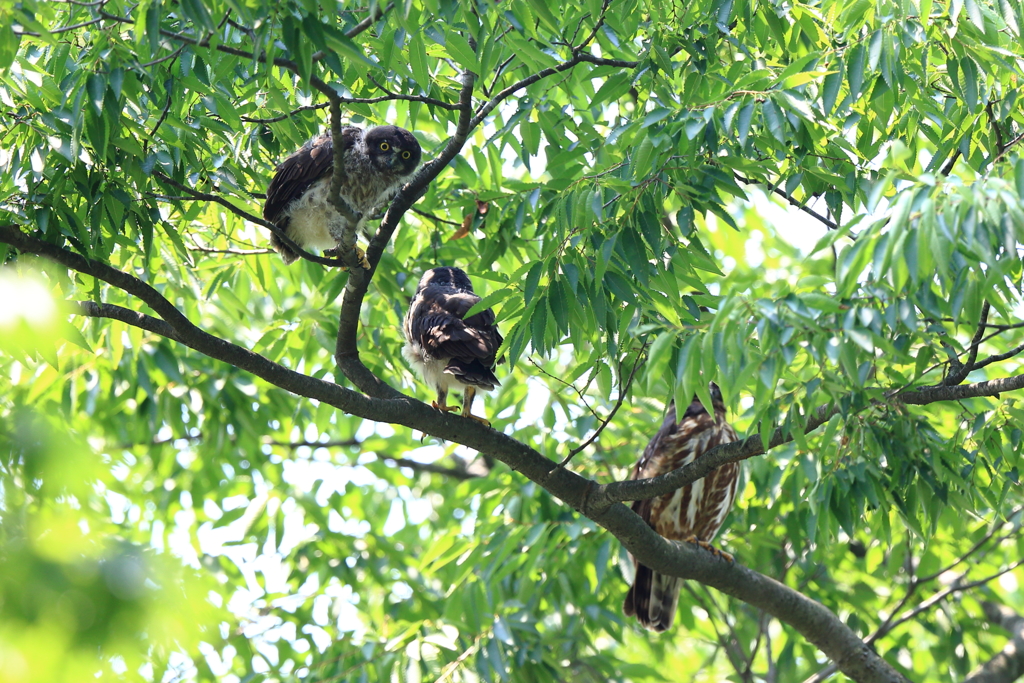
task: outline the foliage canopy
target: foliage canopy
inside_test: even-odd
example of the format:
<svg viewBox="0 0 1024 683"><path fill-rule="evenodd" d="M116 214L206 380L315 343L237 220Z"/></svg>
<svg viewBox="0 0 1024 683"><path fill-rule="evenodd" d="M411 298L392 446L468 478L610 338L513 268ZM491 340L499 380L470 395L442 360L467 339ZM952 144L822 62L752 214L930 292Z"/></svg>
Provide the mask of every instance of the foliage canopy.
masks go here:
<svg viewBox="0 0 1024 683"><path fill-rule="evenodd" d="M401 318L422 271L440 264L465 268L505 334L503 386L485 401L496 428L550 459L602 484L625 479L670 401L709 400L707 381L719 383L740 432L774 447L749 461L742 493L720 541L742 564L820 602L912 681L962 680L1006 641L979 618L981 599L1024 610L1019 592L1022 426L1020 345L1024 219L1021 5L1014 0L807 1L512 0L506 3L409 0L382 7L309 0L0 2L0 352L0 666L17 681L79 680L96 669L145 680L520 681L801 680L827 668L826 658L794 625L696 581L688 582L674 631L659 637L638 631L618 610L632 566L614 535L508 467L402 418L368 420L195 349L176 320L99 271L55 257L49 243L146 282L199 329L307 376L369 390L335 363L349 274L308 260L286 267L268 249L258 207L276 162L329 125L331 97L354 126L394 123L415 131L427 159L453 153L409 212L393 208L384 222L399 227L355 306L361 362L391 386L426 400L402 355Z"/></svg>

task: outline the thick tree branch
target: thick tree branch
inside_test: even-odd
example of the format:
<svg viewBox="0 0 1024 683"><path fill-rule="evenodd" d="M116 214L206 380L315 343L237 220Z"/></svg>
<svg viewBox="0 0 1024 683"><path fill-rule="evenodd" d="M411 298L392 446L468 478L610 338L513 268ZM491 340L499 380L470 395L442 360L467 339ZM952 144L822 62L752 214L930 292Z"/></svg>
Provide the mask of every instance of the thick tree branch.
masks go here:
<svg viewBox="0 0 1024 683"><path fill-rule="evenodd" d="M681 468L655 478L616 482L599 486L590 499L590 511L595 513L616 502L643 500L666 494L701 478L722 465L751 458L793 440L792 429L780 425L774 432L766 450L760 435L756 434L742 440L718 446L710 450L699 459ZM943 401L953 401L971 398L997 396L1004 392L1024 389L1024 373L1014 376L964 385L950 386L931 386L890 395L887 399L912 405L923 405ZM819 407L803 429L804 434L809 434L840 412L833 404L827 404Z"/></svg>
<svg viewBox="0 0 1024 683"><path fill-rule="evenodd" d="M339 318L339 329L336 345L335 358L340 370L358 388L369 395L381 398L395 398L402 395L374 375L359 359L357 340L360 309L377 265L401 218L426 189L429 184L451 162L464 146L471 128L472 103L475 75L467 71L463 77L463 85L460 95L460 114L455 133L436 157L425 164L408 184L401 189L392 202L366 252L366 257L371 269L357 268L351 272L344 291Z"/></svg>
<svg viewBox="0 0 1024 683"><path fill-rule="evenodd" d="M78 314L92 317L113 319L154 333L168 338L175 341L179 341L173 326L163 320L119 306L112 304L105 304L89 301L80 301L76 303L78 310Z"/></svg>
<svg viewBox="0 0 1024 683"><path fill-rule="evenodd" d="M905 679L866 645L831 611L800 593L750 569L726 561L690 544L668 542L625 505L611 505L594 514L586 500L595 483L555 464L530 447L477 422L438 411L424 403L402 395L392 399L371 398L337 385L292 371L250 351L200 330L152 286L119 270L22 233L16 225L0 226L0 240L23 252L35 254L74 270L97 278L142 300L162 317L170 327L174 339L199 352L257 376L275 386L298 395L311 398L366 419L403 425L436 437L458 442L503 462L611 532L637 560L659 572L704 583L768 613L795 628L824 653L838 663L840 670L859 683L902 683Z"/></svg>
<svg viewBox="0 0 1024 683"><path fill-rule="evenodd" d="M994 396L998 397L1003 392L1018 390L1024 388L1024 374L1001 378L964 385L927 387L917 390L910 390L897 395L897 400L910 405L924 405L941 401L954 401L977 397Z"/></svg>
<svg viewBox="0 0 1024 683"><path fill-rule="evenodd" d="M339 242L338 251L341 260L351 269L360 269L361 266L355 250L357 238L356 232L362 216L354 211L340 195L345 179L345 165L342 158L343 154L341 100L335 93L329 96L330 102L330 127L334 157L328 201L345 220L345 225Z"/></svg>
<svg viewBox="0 0 1024 683"><path fill-rule="evenodd" d="M1024 674L1024 618L1007 607L984 601L982 607L986 618L992 623L1011 633L1011 639L1001 651L970 674L964 683L1012 683Z"/></svg>

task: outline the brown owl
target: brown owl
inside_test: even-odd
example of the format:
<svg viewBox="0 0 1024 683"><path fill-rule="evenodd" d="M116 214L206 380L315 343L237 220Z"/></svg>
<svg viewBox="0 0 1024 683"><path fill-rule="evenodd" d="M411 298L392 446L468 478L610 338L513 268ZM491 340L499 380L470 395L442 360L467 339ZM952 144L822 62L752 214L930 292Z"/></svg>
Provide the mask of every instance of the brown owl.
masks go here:
<svg viewBox="0 0 1024 683"><path fill-rule="evenodd" d="M695 543L731 560L731 556L712 548L710 544L730 511L736 496L741 466L736 462L723 465L706 476L671 493L653 499L633 502L632 509L658 533L669 540ZM714 412L710 415L696 396L678 420L675 404L670 405L661 428L649 443L633 471L632 479L653 478L684 466L700 458L714 447L737 440L737 434L726 420L723 398L718 385L709 383ZM643 627L657 631L665 631L672 625L682 579L661 574L642 564L635 563L635 579L626 596L623 609L626 616L635 616Z"/></svg>
<svg viewBox="0 0 1024 683"><path fill-rule="evenodd" d="M448 390L462 390L464 395L462 415L490 425L486 419L472 415L471 409L476 390L491 391L500 384L494 373L497 352L503 340L495 324L495 315L491 309L484 310L468 318L463 317L480 299L474 292L471 282L465 272L456 267L436 267L423 275L404 321L405 345L402 353L429 386L438 391L434 407L445 412L459 410L446 404Z"/></svg>
<svg viewBox="0 0 1024 683"><path fill-rule="evenodd" d="M328 201L333 170L334 154L332 136L328 133L313 139L279 165L268 188L263 215L299 246L307 250L332 250L339 245L346 221ZM342 128L342 158L345 174L340 196L354 212L361 215L357 228L369 238L365 230L366 217L396 194L401 185L411 178L421 159L421 147L411 132L399 127L388 125L363 130L355 127ZM299 256L279 240L276 235L271 235L271 244L287 264L295 261Z"/></svg>

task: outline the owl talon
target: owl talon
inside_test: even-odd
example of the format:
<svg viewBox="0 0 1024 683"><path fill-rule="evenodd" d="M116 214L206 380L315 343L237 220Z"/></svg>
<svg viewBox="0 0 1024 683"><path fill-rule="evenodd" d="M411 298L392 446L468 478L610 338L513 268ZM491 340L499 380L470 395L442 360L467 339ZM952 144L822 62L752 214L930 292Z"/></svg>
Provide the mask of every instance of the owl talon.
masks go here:
<svg viewBox="0 0 1024 683"><path fill-rule="evenodd" d="M460 410L458 406L449 406L445 404L439 404L436 400L431 403L432 407L445 413L450 412L456 412Z"/></svg>
<svg viewBox="0 0 1024 683"><path fill-rule="evenodd" d="M708 551L713 555L725 559L727 562L734 563L735 561L734 557L730 554L716 548L711 544L700 539L694 535L689 535L684 541L698 546Z"/></svg>
<svg viewBox="0 0 1024 683"><path fill-rule="evenodd" d="M357 258L361 267L366 270L370 270L371 266L367 258L364 250L358 247L355 248Z"/></svg>
<svg viewBox="0 0 1024 683"><path fill-rule="evenodd" d="M354 249L359 266L366 270L370 270L371 266L365 254L364 250L358 247L354 247ZM342 258L342 252L340 247L323 251L324 255L333 258ZM348 271L349 267L347 265L343 265L339 268L344 271Z"/></svg>
<svg viewBox="0 0 1024 683"><path fill-rule="evenodd" d="M471 414L465 414L464 412L463 417L471 419L480 423L489 428L491 427L491 423L487 419Z"/></svg>

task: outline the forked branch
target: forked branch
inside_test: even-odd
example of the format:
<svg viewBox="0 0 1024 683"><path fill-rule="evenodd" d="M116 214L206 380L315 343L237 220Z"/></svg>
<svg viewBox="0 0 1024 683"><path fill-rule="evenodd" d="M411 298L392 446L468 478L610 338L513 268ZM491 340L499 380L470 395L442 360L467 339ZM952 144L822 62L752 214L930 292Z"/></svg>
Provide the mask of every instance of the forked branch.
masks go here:
<svg viewBox="0 0 1024 683"><path fill-rule="evenodd" d="M788 623L834 660L843 672L860 683L903 683L904 679L827 608L794 590L739 564L729 563L689 544L668 543L625 505L610 505L595 514L586 500L595 483L565 469L523 443L479 423L438 411L415 399L397 393L392 399L369 397L336 384L295 372L237 345L199 329L157 290L134 276L26 234L16 225L0 225L0 240L23 253L34 253L75 271L92 276L144 301L163 320L104 305L92 310L90 304L79 309L83 314L94 312L162 334L201 353L252 374L286 391L316 400L365 419L403 425L443 439L458 442L501 461L610 531L638 561L661 573L699 581L757 607Z"/></svg>

